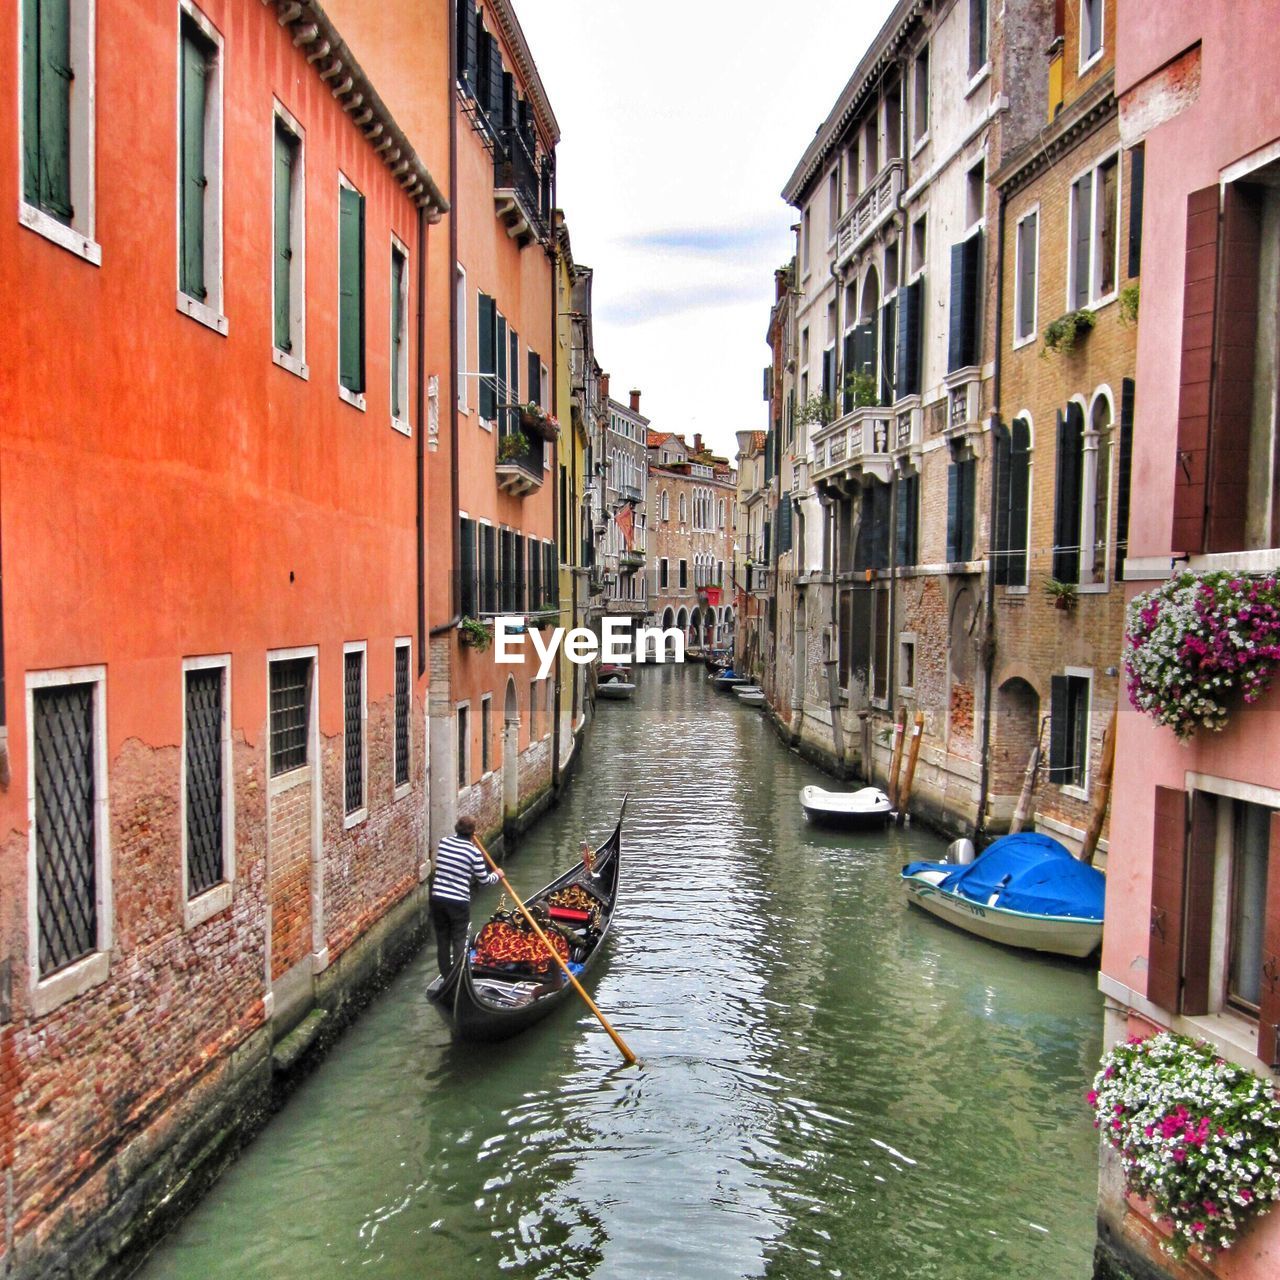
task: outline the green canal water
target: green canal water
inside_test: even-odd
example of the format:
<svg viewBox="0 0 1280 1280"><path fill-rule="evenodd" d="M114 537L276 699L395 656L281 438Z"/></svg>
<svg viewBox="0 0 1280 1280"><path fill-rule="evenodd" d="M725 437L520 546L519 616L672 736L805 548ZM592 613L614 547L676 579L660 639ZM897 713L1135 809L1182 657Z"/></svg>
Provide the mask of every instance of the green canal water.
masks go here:
<svg viewBox="0 0 1280 1280"><path fill-rule="evenodd" d="M424 1280L509 1276L666 1278L805 1277L1085 1280L1091 1270L1096 1143L1083 1097L1101 1049L1101 1002L1090 970L996 949L904 905L897 878L903 861L943 854L943 842L921 829L852 837L807 828L796 793L822 775L780 745L760 714L709 688L701 667L645 669L635 702L600 704L582 768L565 798L507 863L516 888L535 889L574 856L580 837L603 838L626 791L623 898L595 995L643 1061L642 1069L621 1069L612 1043L586 1012L567 1008L516 1040L495 1047L455 1045L422 994L435 969L426 953L400 976L150 1262L146 1280L264 1277L287 1280L347 1275ZM473 914L492 906L496 892L484 891Z"/></svg>

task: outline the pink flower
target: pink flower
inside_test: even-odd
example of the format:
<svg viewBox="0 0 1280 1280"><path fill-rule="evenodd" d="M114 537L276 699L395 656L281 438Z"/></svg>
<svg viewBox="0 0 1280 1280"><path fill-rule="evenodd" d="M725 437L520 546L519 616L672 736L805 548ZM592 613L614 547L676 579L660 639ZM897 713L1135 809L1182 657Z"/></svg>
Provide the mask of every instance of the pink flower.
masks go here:
<svg viewBox="0 0 1280 1280"><path fill-rule="evenodd" d="M1095 1106L1096 1104L1098 1095L1096 1090L1088 1090L1086 1097L1087 1101L1090 1106Z"/></svg>

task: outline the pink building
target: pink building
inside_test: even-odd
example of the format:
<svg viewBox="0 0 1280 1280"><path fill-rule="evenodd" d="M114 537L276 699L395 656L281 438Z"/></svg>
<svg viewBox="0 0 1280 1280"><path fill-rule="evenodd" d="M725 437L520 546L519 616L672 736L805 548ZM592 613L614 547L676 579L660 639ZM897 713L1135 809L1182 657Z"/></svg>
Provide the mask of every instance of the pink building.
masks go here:
<svg viewBox="0 0 1280 1280"><path fill-rule="evenodd" d="M1140 187L1132 193L1139 236L1145 236L1137 362L1133 494L1127 581L1130 598L1179 571L1274 572L1280 563L1280 425L1277 420L1280 241L1280 104L1273 70L1280 62L1280 24L1273 0L1208 5L1199 0L1168 0L1157 6L1119 5L1116 80L1123 143L1140 152ZM1235 710L1222 732L1200 732L1186 745L1121 699L1101 986L1106 997L1108 1041L1162 1027L1209 1040L1225 1058L1272 1079L1280 1056L1280 689ZM1138 1204L1126 1199L1118 1161L1104 1144L1100 1196L1098 1275L1213 1275L1240 1280L1280 1275L1280 1212L1252 1223L1233 1250L1196 1266L1174 1264L1158 1250L1158 1231Z"/></svg>

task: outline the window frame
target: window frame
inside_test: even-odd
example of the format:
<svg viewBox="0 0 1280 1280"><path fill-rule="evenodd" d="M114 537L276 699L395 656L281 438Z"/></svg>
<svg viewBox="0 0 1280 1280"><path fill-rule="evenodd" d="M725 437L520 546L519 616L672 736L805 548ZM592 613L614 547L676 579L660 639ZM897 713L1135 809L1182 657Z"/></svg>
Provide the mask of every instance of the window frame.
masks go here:
<svg viewBox="0 0 1280 1280"><path fill-rule="evenodd" d="M460 766L461 777L455 778L456 790L459 795L469 790L472 784L470 780L472 768L472 745L473 727L470 720L471 703L469 699L460 701L454 704L454 736L455 770ZM458 759L459 746L462 758Z"/></svg>
<svg viewBox="0 0 1280 1280"><path fill-rule="evenodd" d="M180 780L181 839L180 846L180 883L184 930L189 931L231 905L234 897L235 869L235 825L234 764L232 756L231 713L232 658L229 653L184 658L182 666L183 724L182 731ZM190 892L190 874L188 850L188 787L187 764L188 730L186 710L186 688L188 672L219 669L223 672L221 738L222 746L223 880L194 896Z"/></svg>
<svg viewBox="0 0 1280 1280"><path fill-rule="evenodd" d="M336 278L337 294L336 331L337 335L337 383L339 398L361 412L366 412L368 375L367 364L367 252L365 246L367 239L367 223L362 216L359 274L359 303L361 376L362 388L358 391L345 387L342 382L342 296L341 205L343 189L350 190L360 198L362 210L367 210L367 197L340 169L338 173L337 268Z"/></svg>
<svg viewBox="0 0 1280 1280"><path fill-rule="evenodd" d="M1061 673L1070 680L1083 680L1086 685L1084 725L1081 743L1081 756L1080 761L1081 781L1077 783L1055 783L1064 794L1085 802L1089 802L1091 777L1090 764L1090 745L1094 714L1093 697L1095 680L1093 668L1064 666Z"/></svg>
<svg viewBox="0 0 1280 1280"><path fill-rule="evenodd" d="M318 756L318 674L319 652L318 646L301 646L292 648L268 650L266 655L267 673L266 687L267 705L266 763L269 797L311 778L310 771ZM310 660L309 687L307 696L306 755L304 763L278 773L271 773L271 668L274 663L299 659Z"/></svg>
<svg viewBox="0 0 1280 1280"><path fill-rule="evenodd" d="M33 1015L40 1018L106 980L109 974L111 950L114 938L112 864L110 837L109 779L107 736L106 666L102 664L26 673L25 681L27 756L28 881L27 890L28 960L28 992ZM97 948L42 979L39 968L38 868L34 743L35 691L74 684L91 684L94 688L95 881Z"/></svg>
<svg viewBox="0 0 1280 1280"><path fill-rule="evenodd" d="M18 223L94 266L101 266L102 251L96 237L96 0L69 0L70 49L73 78L68 110L69 136L68 159L72 213L69 224L26 199L24 163L25 149L25 59L23 52L25 5L17 3L18 53Z"/></svg>
<svg viewBox="0 0 1280 1280"><path fill-rule="evenodd" d="M390 235L390 271L388 308L389 326L389 416L391 428L411 438L413 430L410 406L410 384L411 346L409 316L411 289L410 283L411 257L408 246L393 231ZM394 357L396 300L394 296L394 264L396 253L401 256L404 264L400 286L400 369ZM401 400L402 416L398 417L393 413L398 391Z"/></svg>
<svg viewBox="0 0 1280 1280"><path fill-rule="evenodd" d="M1082 76L1094 66L1103 56L1106 49L1105 26L1106 15L1105 0L1081 0L1079 11L1078 36L1078 52L1077 75ZM1097 50L1086 56L1086 43L1085 39L1086 23L1085 19L1086 9L1091 9L1095 5L1100 6L1100 11L1097 23L1099 34L1099 42Z"/></svg>
<svg viewBox="0 0 1280 1280"><path fill-rule="evenodd" d="M309 379L309 368L306 362L306 232L305 131L289 110L277 99L273 99L271 139L272 151L273 246L274 259L274 208L276 173L274 161L275 130L281 126L293 137L296 144L296 163L292 179L290 201L290 331L291 349L287 352L276 345L274 329L275 303L275 274L271 272L271 318L273 363L305 380Z"/></svg>
<svg viewBox="0 0 1280 1280"><path fill-rule="evenodd" d="M1067 267L1065 279L1065 308L1067 312L1085 309L1097 310L1118 298L1121 278L1120 244L1122 239L1121 226L1124 205L1123 174L1119 147L1098 157L1089 165L1075 173L1067 182ZM1116 176L1115 199L1115 233L1113 287L1106 295L1097 292L1101 259L1097 249L1100 225L1101 185L1098 179L1100 171L1109 162L1114 162ZM1089 206L1090 227L1089 236L1088 291L1085 298L1077 302L1074 292L1076 269L1076 186L1085 176L1091 179Z"/></svg>
<svg viewBox="0 0 1280 1280"><path fill-rule="evenodd" d="M493 702L492 692L480 695L481 781L487 780L494 772L492 756Z"/></svg>
<svg viewBox="0 0 1280 1280"><path fill-rule="evenodd" d="M926 41L915 51L911 66L911 139L909 157L913 157L928 144L931 135L933 108L929 71L931 58L931 41ZM917 131L919 110L921 65L923 59L925 122L923 130Z"/></svg>
<svg viewBox="0 0 1280 1280"><path fill-rule="evenodd" d="M459 262L455 262L455 284L456 330L458 337L457 361L455 375L457 383L456 394L458 412L466 416L470 415L467 368L469 347L468 340L468 284L466 268Z"/></svg>
<svg viewBox="0 0 1280 1280"><path fill-rule="evenodd" d="M210 19L190 0L179 0L179 18L176 34L178 93L174 96L178 145L175 190L176 220L175 253L177 310L225 337L228 333L229 323L225 310L224 253L224 96L226 50L222 34ZM214 48L204 126L204 161L207 181L204 208L203 260L206 297L201 301L182 289L182 235L183 185L181 159L183 134L181 79L183 60L183 17L188 18Z"/></svg>
<svg viewBox="0 0 1280 1280"><path fill-rule="evenodd" d="M392 773L393 801L398 801L410 793L413 787L413 753L412 749L413 733L413 642L410 636L396 636L393 642L393 670ZM405 766L406 782L396 783L399 760L397 738L399 709L397 705L395 686L396 674L395 667L402 649L406 654L407 678L405 714Z"/></svg>
<svg viewBox="0 0 1280 1280"><path fill-rule="evenodd" d="M342 669L343 744L342 797L343 829L348 830L367 820L369 810L368 729L368 672L367 641L344 642ZM356 808L348 810L346 792L346 767L348 759L348 728L346 710L346 670L348 658L353 654L360 655L360 721L361 791L360 802Z"/></svg>
<svg viewBox="0 0 1280 1280"><path fill-rule="evenodd" d="M1038 309L1039 255L1041 236L1040 204L1037 202L1015 220L1014 245L1015 252L1013 337L1012 349L1016 350L1033 343L1038 339ZM1024 334L1021 330L1023 319L1021 304L1021 275L1023 260L1022 227L1030 218L1035 218L1035 255L1032 270L1032 312L1030 329Z"/></svg>

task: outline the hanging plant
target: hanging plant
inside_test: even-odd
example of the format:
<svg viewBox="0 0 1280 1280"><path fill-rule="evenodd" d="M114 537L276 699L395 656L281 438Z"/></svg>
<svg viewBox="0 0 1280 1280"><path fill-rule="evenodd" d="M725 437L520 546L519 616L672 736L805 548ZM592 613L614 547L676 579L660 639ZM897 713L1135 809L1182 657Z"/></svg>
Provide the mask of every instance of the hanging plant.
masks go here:
<svg viewBox="0 0 1280 1280"><path fill-rule="evenodd" d="M458 625L461 643L480 652L486 651L490 646L492 639L489 629L480 621L471 617L463 617Z"/></svg>
<svg viewBox="0 0 1280 1280"><path fill-rule="evenodd" d="M1203 575L1186 573L1135 599L1128 606L1124 659L1131 705L1173 729L1180 739L1189 738L1197 729L1222 730L1237 702L1254 703L1268 688L1280 659L1280 578L1275 574L1251 576L1222 571Z"/></svg>
<svg viewBox="0 0 1280 1280"><path fill-rule="evenodd" d="M1057 609L1069 611L1074 608L1078 600L1078 593L1076 584L1062 581L1049 577L1044 580L1044 592Z"/></svg>
<svg viewBox="0 0 1280 1280"><path fill-rule="evenodd" d="M1136 282L1120 290L1118 297L1119 312L1121 324L1128 328L1136 325L1138 319L1140 298L1140 285Z"/></svg>
<svg viewBox="0 0 1280 1280"><path fill-rule="evenodd" d="M1075 346L1077 339L1092 330L1096 323L1096 313L1087 309L1080 309L1066 314L1053 321L1045 329L1043 346L1040 354L1043 359L1051 351L1064 355L1070 354Z"/></svg>
<svg viewBox="0 0 1280 1280"><path fill-rule="evenodd" d="M1204 1252L1229 1248L1248 1221L1267 1211L1280 1196L1280 1101L1272 1084L1220 1058L1210 1045L1166 1032L1144 1039L1133 1037L1106 1053L1088 1096L1097 1126L1119 1153L1129 1192L1148 1199L1172 1237L1161 1244L1165 1251L1181 1259L1193 1245Z"/></svg>

